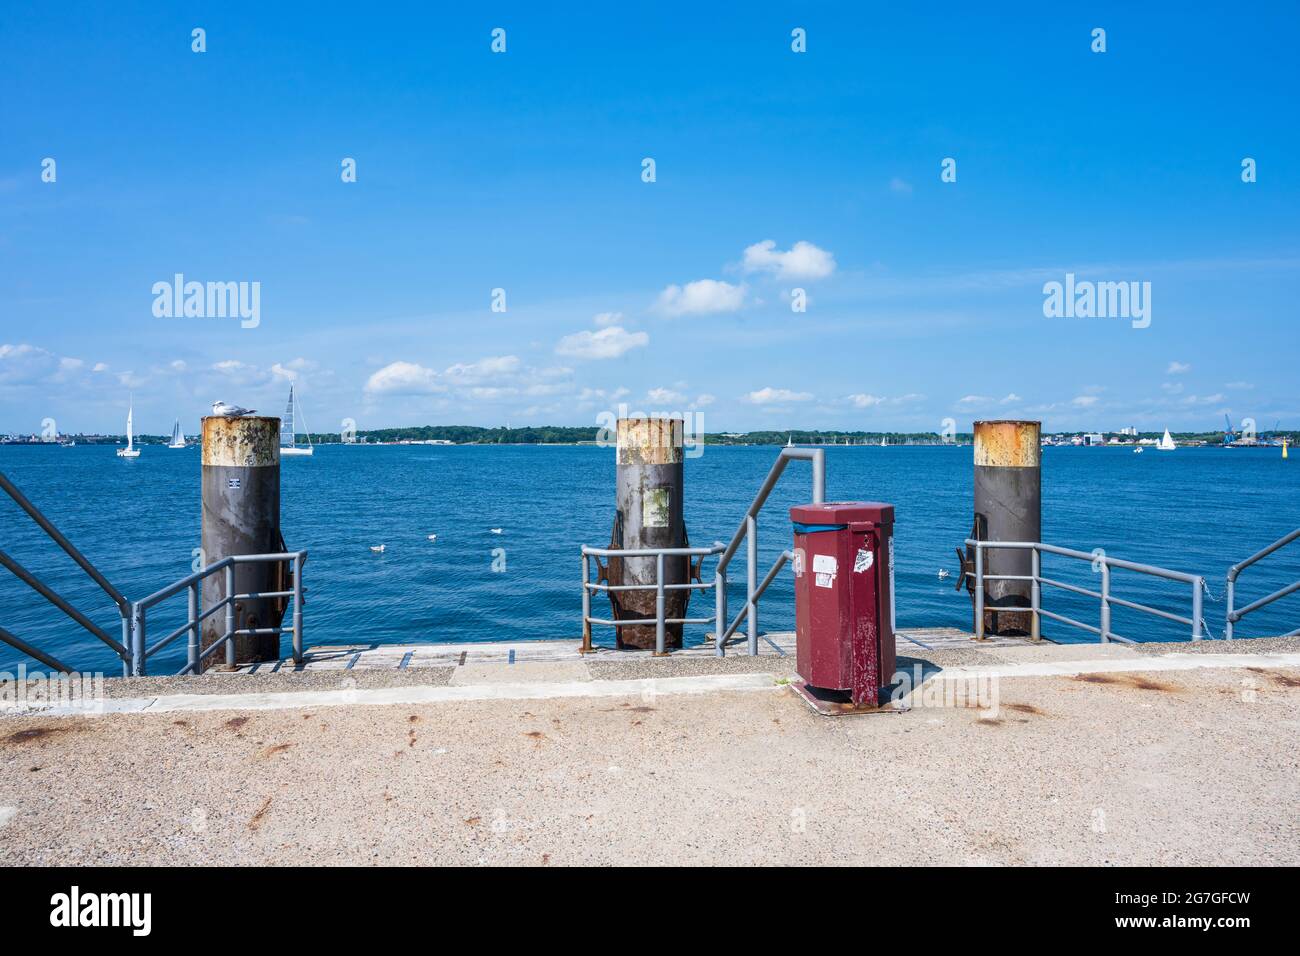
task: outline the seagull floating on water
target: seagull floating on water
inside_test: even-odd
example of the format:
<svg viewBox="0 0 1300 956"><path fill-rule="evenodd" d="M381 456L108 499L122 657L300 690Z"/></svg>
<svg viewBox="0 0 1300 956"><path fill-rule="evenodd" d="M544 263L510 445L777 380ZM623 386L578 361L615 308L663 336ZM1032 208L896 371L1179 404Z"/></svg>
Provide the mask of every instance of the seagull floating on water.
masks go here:
<svg viewBox="0 0 1300 956"><path fill-rule="evenodd" d="M248 409L241 406L229 404L222 401L217 401L212 404L212 411L214 416L223 417L240 417L255 414L256 409Z"/></svg>
<svg viewBox="0 0 1300 956"><path fill-rule="evenodd" d="M938 578L941 580L945 579L949 577L949 571L946 569L940 569L938 572Z"/></svg>
<svg viewBox="0 0 1300 956"><path fill-rule="evenodd" d="M437 538L437 534L428 534L426 539L433 543Z"/></svg>
<svg viewBox="0 0 1300 956"><path fill-rule="evenodd" d="M504 532L502 528L493 528L489 529L491 533L500 535Z"/></svg>
<svg viewBox="0 0 1300 956"><path fill-rule="evenodd" d="M378 546L370 546L370 550L375 553L384 553L386 546L382 544Z"/></svg>

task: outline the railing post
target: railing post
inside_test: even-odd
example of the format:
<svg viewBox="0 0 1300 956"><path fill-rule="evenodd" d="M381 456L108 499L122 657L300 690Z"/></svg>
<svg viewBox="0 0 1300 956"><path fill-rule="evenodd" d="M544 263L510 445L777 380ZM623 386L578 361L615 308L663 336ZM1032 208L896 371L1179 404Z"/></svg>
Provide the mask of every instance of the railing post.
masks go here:
<svg viewBox="0 0 1300 956"><path fill-rule="evenodd" d="M145 637L145 609L138 604L132 604L132 642L131 646L132 658L132 670L133 676L145 676L146 672Z"/></svg>
<svg viewBox="0 0 1300 956"><path fill-rule="evenodd" d="M812 459L813 483L813 504L824 504L825 473L824 449L814 449L814 455Z"/></svg>
<svg viewBox="0 0 1300 956"><path fill-rule="evenodd" d="M127 657L123 659L123 677L130 676L134 673L133 614L133 609L128 606L127 610L123 611L119 608L122 624L122 645L126 650Z"/></svg>
<svg viewBox="0 0 1300 956"><path fill-rule="evenodd" d="M984 563L983 542L976 540L974 558L975 564L975 639L981 641L985 639L984 629L984 583L983 579L984 569Z"/></svg>
<svg viewBox="0 0 1300 956"><path fill-rule="evenodd" d="M727 624L727 600L725 571L715 571L714 585L715 591L715 656L721 657L725 656L725 642L723 638Z"/></svg>
<svg viewBox="0 0 1300 956"><path fill-rule="evenodd" d="M666 640L665 608L664 571L665 555L661 552L656 555L656 643L655 656L666 656L665 644Z"/></svg>
<svg viewBox="0 0 1300 956"><path fill-rule="evenodd" d="M236 625L235 604L234 597L235 593L235 585L234 562L225 566L224 577L226 606L225 610L226 636L225 656L227 665L232 668L236 665L236 655L234 630Z"/></svg>
<svg viewBox="0 0 1300 956"><path fill-rule="evenodd" d="M1194 642L1202 640L1202 625L1204 578L1198 577L1193 584L1192 617L1193 624L1192 638Z"/></svg>
<svg viewBox="0 0 1300 956"><path fill-rule="evenodd" d="M1036 544L1031 550L1031 573L1033 579L1031 583L1031 605L1032 609L1031 628L1031 640L1036 642L1041 641L1041 617L1040 613L1041 599L1041 554Z"/></svg>
<svg viewBox="0 0 1300 956"><path fill-rule="evenodd" d="M1102 643L1110 643L1110 621L1111 611L1109 602L1110 596L1110 567L1103 557L1101 563L1101 588L1100 635Z"/></svg>
<svg viewBox="0 0 1300 956"><path fill-rule="evenodd" d="M187 647L187 663L189 672L196 675L200 673L200 627L198 620L200 612L199 589L199 583L195 582L188 588L188 619L191 624L189 632Z"/></svg>
<svg viewBox="0 0 1300 956"><path fill-rule="evenodd" d="M302 574L303 556L300 552L295 555L294 562L294 581L293 646L293 659L296 665L301 665L303 661L303 597Z"/></svg>
<svg viewBox="0 0 1300 956"><path fill-rule="evenodd" d="M747 552L747 594L746 603L748 650L750 655L758 655L758 632L755 593L757 589L757 542L756 517L750 513L746 518Z"/></svg>
<svg viewBox="0 0 1300 956"><path fill-rule="evenodd" d="M1234 640L1234 622L1233 615L1234 611L1235 589L1235 579L1229 574L1226 584L1226 611L1225 640Z"/></svg>
<svg viewBox="0 0 1300 956"><path fill-rule="evenodd" d="M582 558L582 644L579 652L584 655L592 653L591 638L591 602L590 591L588 587L590 570L589 558L584 550Z"/></svg>

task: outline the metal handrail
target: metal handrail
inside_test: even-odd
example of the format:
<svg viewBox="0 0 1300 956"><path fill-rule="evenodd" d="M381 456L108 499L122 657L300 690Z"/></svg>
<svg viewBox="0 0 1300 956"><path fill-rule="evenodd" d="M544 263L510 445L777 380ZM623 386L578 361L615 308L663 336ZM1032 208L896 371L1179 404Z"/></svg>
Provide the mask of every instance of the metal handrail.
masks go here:
<svg viewBox="0 0 1300 956"><path fill-rule="evenodd" d="M199 673L203 660L221 647L225 648L227 665L235 666L234 637L267 634L281 635L287 630L293 634L293 659L296 665L303 661L302 608L303 603L302 568L307 556L307 550L291 552L228 556L177 581L132 604L132 632L134 640L132 674L142 677L146 672L148 659L185 633L189 633L186 664L177 674ZM289 628L282 627L247 629L236 629L234 618L235 604L240 601L289 596L293 599L293 625ZM237 593L234 586L234 567L240 564L278 562L293 561L293 590L286 591ZM145 646L148 609L183 591L188 591L186 622L149 647ZM209 608L203 609L201 585L206 578L218 572L225 572L225 597ZM223 635L206 648L200 648L202 622L221 609L226 610L226 626Z"/></svg>
<svg viewBox="0 0 1300 956"><path fill-rule="evenodd" d="M812 464L812 497L815 504L825 503L825 471L824 448L783 448L751 504L737 531L718 562L718 572L723 574L743 539L747 542L746 604L725 631L719 630L718 652L721 656L724 637L735 632L742 620L747 621L748 652L752 655L758 654L757 602L777 573L791 557L791 552L785 550L764 577L760 587L757 574L757 518L772 490L791 460L809 460Z"/></svg>
<svg viewBox="0 0 1300 956"><path fill-rule="evenodd" d="M293 661L302 663L302 568L307 551L229 556L175 582L136 602L128 600L1 471L0 488L101 587L117 607L122 620L122 641L117 641L4 551L0 550L0 564L74 621L112 649L122 659L124 676L144 676L148 660L188 630L190 636L186 665L179 673L197 672L201 661L217 648L225 645L228 664L234 665L234 637L241 635L293 632ZM293 627L287 628L234 629L234 604L239 601L290 596L293 600ZM293 587L291 591L235 593L233 569L237 564L293 561ZM189 590L189 604L187 622L151 646L145 646L147 610L173 595ZM75 673L74 669L0 626L0 640L58 672ZM211 608L201 609L200 583L209 576L224 571L226 575L226 597ZM223 607L226 611L226 630L222 637L200 653L200 624Z"/></svg>
<svg viewBox="0 0 1300 956"><path fill-rule="evenodd" d="M724 547L719 541L711 547L674 547L623 549L582 546L582 591L583 643L579 653L592 653L591 624L618 627L655 624L656 630L656 656L666 655L666 624L708 624L711 618L665 618L665 593L670 590L714 588L715 592L715 633L721 635L726 616L726 583L725 572L720 563L711 582L668 584L664 581L665 557L706 557L723 553ZM654 618L618 620L591 617L591 593L630 590L652 590L656 592L656 613ZM624 585L604 585L590 580L590 557L656 557L656 578L654 584ZM715 654L723 657L723 640L718 638Z"/></svg>
<svg viewBox="0 0 1300 956"><path fill-rule="evenodd" d="M1235 585L1240 572L1300 537L1300 528L1280 538L1248 558L1232 566L1226 574L1226 614L1225 639L1234 639L1234 625L1244 616L1300 589L1300 580L1280 589L1239 609L1235 608ZM1288 632L1285 636L1300 636L1300 628Z"/></svg>
<svg viewBox="0 0 1300 956"><path fill-rule="evenodd" d="M131 673L131 604L107 579L4 474L0 471L0 488L105 592L118 608L122 629L122 641L116 641L63 598L47 586L8 555L0 550L0 563L16 576L76 623L114 650L122 660L124 675ZM54 669L66 673L73 673L73 669L15 636L7 630L0 628L0 640Z"/></svg>
<svg viewBox="0 0 1300 956"><path fill-rule="evenodd" d="M966 546L974 548L974 571L964 572L974 576L975 616L976 639L984 640L984 582L992 580L1027 580L1031 582L1031 607L997 607L996 610L1031 612L1031 639L1040 640L1042 616L1097 634L1104 644L1114 640L1126 643L1137 643L1110 630L1111 606L1118 605L1189 625L1192 641L1201 641L1203 633L1203 596L1206 588L1203 576L1111 557L1100 551L1086 552L1038 542L997 542L967 539ZM1123 569L1192 585L1192 618L1186 618L1163 610L1110 595L1111 568ZM1045 584L1100 600L1100 626L1094 626L1041 608L1041 586ZM1094 591L1042 576L1041 557L1043 552L1086 561L1098 568L1101 576L1101 591ZM1030 550L1031 556L1031 575L990 575L984 573L985 550Z"/></svg>

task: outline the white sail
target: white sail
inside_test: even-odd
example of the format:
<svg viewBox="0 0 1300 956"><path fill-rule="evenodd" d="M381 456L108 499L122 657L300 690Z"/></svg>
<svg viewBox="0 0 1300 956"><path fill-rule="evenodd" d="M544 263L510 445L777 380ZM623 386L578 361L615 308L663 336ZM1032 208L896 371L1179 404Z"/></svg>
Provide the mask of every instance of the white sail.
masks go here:
<svg viewBox="0 0 1300 956"><path fill-rule="evenodd" d="M1157 446L1158 450L1167 451L1175 450L1176 446L1167 428Z"/></svg>
<svg viewBox="0 0 1300 956"><path fill-rule="evenodd" d="M291 383L287 405L281 428L281 456L311 456L314 450L310 442L310 437L308 433L306 447L296 446L295 412L294 387Z"/></svg>
<svg viewBox="0 0 1300 956"><path fill-rule="evenodd" d="M186 448L185 440L180 428L179 419L175 420L171 441L168 446L170 448Z"/></svg>
<svg viewBox="0 0 1300 956"><path fill-rule="evenodd" d="M127 444L126 448L117 450L117 456L127 458L134 458L140 456L140 450L134 449L133 440L133 399L128 408L128 416L126 426L126 432Z"/></svg>

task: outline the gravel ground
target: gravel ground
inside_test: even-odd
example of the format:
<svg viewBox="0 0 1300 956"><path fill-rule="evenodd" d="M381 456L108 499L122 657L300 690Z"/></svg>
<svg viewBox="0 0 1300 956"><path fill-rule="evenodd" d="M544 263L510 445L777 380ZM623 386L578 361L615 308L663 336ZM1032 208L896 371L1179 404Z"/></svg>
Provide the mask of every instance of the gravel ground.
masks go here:
<svg viewBox="0 0 1300 956"><path fill-rule="evenodd" d="M10 718L0 721L0 812L0 864L622 864L1300 864L1300 670L1206 670L1004 679L996 717L968 709L918 707L906 714L819 718L789 689L598 699L587 698L64 718Z"/></svg>
<svg viewBox="0 0 1300 956"><path fill-rule="evenodd" d="M1232 641L1222 640L1205 640L1196 642L1147 643L1130 646L1140 654L1155 655L1173 653L1203 653L1220 654L1237 653L1241 654L1260 653L1291 653L1300 651L1300 637L1240 638Z"/></svg>
<svg viewBox="0 0 1300 956"><path fill-rule="evenodd" d="M159 676L128 678L105 678L105 696L113 698L137 698L171 694L219 694L275 692L426 685L440 686L448 684L456 667L447 666L384 670L283 671L251 674L210 672L199 676Z"/></svg>

